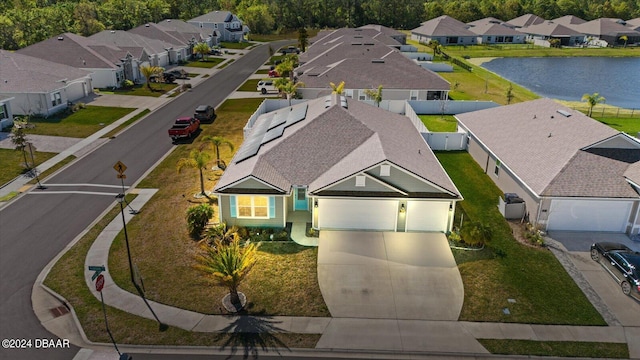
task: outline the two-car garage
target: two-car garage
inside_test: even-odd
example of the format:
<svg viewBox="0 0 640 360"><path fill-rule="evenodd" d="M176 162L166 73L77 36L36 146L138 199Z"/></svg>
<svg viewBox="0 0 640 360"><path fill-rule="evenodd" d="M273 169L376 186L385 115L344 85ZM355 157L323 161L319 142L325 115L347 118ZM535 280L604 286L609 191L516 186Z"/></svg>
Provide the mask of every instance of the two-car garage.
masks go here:
<svg viewBox="0 0 640 360"><path fill-rule="evenodd" d="M547 230L586 231L617 232L625 232L629 220L633 205L633 201L611 200L553 199L550 206L547 224Z"/></svg>
<svg viewBox="0 0 640 360"><path fill-rule="evenodd" d="M354 199L318 198L318 207L313 209L317 214L317 227L321 229L346 230L356 229L361 230L392 231L428 231L447 232L450 219L450 206L453 202L447 201L409 200L403 202L396 199Z"/></svg>

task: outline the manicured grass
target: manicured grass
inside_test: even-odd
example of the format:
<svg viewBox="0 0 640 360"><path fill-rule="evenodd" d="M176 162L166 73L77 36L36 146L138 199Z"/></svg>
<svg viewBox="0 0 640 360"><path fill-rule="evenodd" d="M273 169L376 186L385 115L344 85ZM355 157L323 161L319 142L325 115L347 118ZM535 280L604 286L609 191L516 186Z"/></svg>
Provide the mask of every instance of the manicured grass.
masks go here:
<svg viewBox="0 0 640 360"><path fill-rule="evenodd" d="M118 344L190 345L191 346L223 346L243 348L248 345L249 349L256 344L265 344L265 346L314 348L321 335L311 334L273 333L250 334L246 333L205 333L191 332L170 326L166 331L159 331L157 322L136 316L108 306L106 310L111 331ZM45 285L65 297L74 308L84 331L91 341L109 343L110 340L106 331L100 302L90 292L84 280L84 263L87 251L95 239L111 220L120 214L120 206L115 206L86 233L55 265L45 280ZM256 325L267 329L279 326L267 320ZM128 195L126 200L130 201L135 197ZM242 326L238 323L232 327ZM143 212L148 211L145 206Z"/></svg>
<svg viewBox="0 0 640 360"><path fill-rule="evenodd" d="M249 79L236 90L241 91L245 91L256 92L258 81L259 83L260 79Z"/></svg>
<svg viewBox="0 0 640 360"><path fill-rule="evenodd" d="M76 156L72 155L70 155L66 157L66 158L52 166L52 167L43 172L39 174L39 178L41 182L47 177L66 165L76 159ZM35 178L28 182L30 184L36 184L37 180Z"/></svg>
<svg viewBox="0 0 640 360"><path fill-rule="evenodd" d="M121 131L125 128L141 118L147 115L151 111L148 109L146 109L134 116L130 119L121 124L111 131L103 136L101 137L105 138L109 138L113 136Z"/></svg>
<svg viewBox="0 0 640 360"><path fill-rule="evenodd" d="M625 359L629 358L629 353L627 343L575 342L555 341L506 340L490 339L480 339L478 340L491 354L518 355L541 356L568 357L603 358L621 358Z"/></svg>
<svg viewBox="0 0 640 360"><path fill-rule="evenodd" d="M270 65L275 65L276 62L280 60L282 60L287 56L285 55L273 55L275 56L271 56L267 64ZM273 49L277 51L279 49Z"/></svg>
<svg viewBox="0 0 640 360"><path fill-rule="evenodd" d="M460 320L474 321L514 322L544 324L607 325L552 254L547 249L527 247L517 242L513 237L511 229L496 207L501 192L467 152L437 152L436 155L462 194L465 199L460 204L466 214L465 221L478 221L492 228L493 235L489 248L495 255L491 258L481 252L474 261L475 254L465 254L464 263L459 263L459 269L464 283L465 297ZM505 315L502 310L507 306L512 315ZM509 298L517 300L514 304L506 302Z"/></svg>
<svg viewBox="0 0 640 360"><path fill-rule="evenodd" d="M419 115L419 117L430 132L455 132L457 129L457 120L451 115Z"/></svg>
<svg viewBox="0 0 640 360"><path fill-rule="evenodd" d="M187 67L206 68L212 68L216 66L225 60L223 57L208 56L205 61L197 60L188 62L188 63L183 66Z"/></svg>
<svg viewBox="0 0 640 360"><path fill-rule="evenodd" d="M268 69L261 69L263 70L259 70L254 73L256 74L268 74L270 70Z"/></svg>
<svg viewBox="0 0 640 360"><path fill-rule="evenodd" d="M0 170L0 185L4 184L12 180L21 174L26 173L27 171L24 165L24 157L21 151L10 149L0 149ZM34 150L33 154L35 162L37 165L42 163L56 155L56 153L40 152ZM27 160L30 166L32 160L29 152L27 150Z"/></svg>
<svg viewBox="0 0 640 360"><path fill-rule="evenodd" d="M614 117L613 118L607 117L594 117L595 119L619 131L624 132L630 135L635 137L640 131L640 119L636 118L632 118Z"/></svg>
<svg viewBox="0 0 640 360"><path fill-rule="evenodd" d="M20 194L20 193L16 191L13 191L8 194L2 197L0 197L0 202L4 202L8 201L12 199L16 196Z"/></svg>
<svg viewBox="0 0 640 360"><path fill-rule="evenodd" d="M256 43L250 42L222 42L220 47L226 49L244 49L250 47Z"/></svg>
<svg viewBox="0 0 640 360"><path fill-rule="evenodd" d="M79 138L85 138L108 125L128 114L136 109L130 108L91 106L85 106L87 107L71 114L65 113L59 114L46 118L32 118L29 122L36 126L28 131L28 134L72 137Z"/></svg>
<svg viewBox="0 0 640 360"><path fill-rule="evenodd" d="M218 66L218 69L222 69L229 65L236 60L234 59L229 59L229 60L225 62Z"/></svg>
<svg viewBox="0 0 640 360"><path fill-rule="evenodd" d="M242 129L248 119L263 99L235 99L226 101L217 109L218 117L213 124L203 124L202 132L193 144L180 145L138 186L160 189L146 206L144 211L135 217L127 227L132 255L143 276L148 297L156 301L195 311L212 314L221 314L220 299L227 293L226 289L210 285L204 274L194 268L197 243L188 236L185 217L187 208L202 200L195 200L192 195L199 191L198 170L185 168L180 174L176 170L176 163L181 158L188 157L190 151L200 146L202 137L206 135L218 135L227 138L238 148L242 141ZM241 291L245 292L251 305L249 312L276 315L329 316L328 311L323 301L317 282L317 249L301 247L293 243L264 243L260 249L258 263L241 287ZM135 291L130 284L125 245L121 234L112 245L109 266L111 274L120 286L131 291ZM221 173L208 169L204 171L206 189L212 189ZM233 155L227 147L220 147L222 158L228 163ZM215 210L214 219L218 216L216 200L211 200Z"/></svg>
<svg viewBox="0 0 640 360"><path fill-rule="evenodd" d="M151 83L151 91L146 84L140 84L128 89L116 89L112 91L99 91L106 94L109 93L119 95L148 96L153 97L159 97L164 94L168 92L179 85L176 83L171 84L161 83Z"/></svg>

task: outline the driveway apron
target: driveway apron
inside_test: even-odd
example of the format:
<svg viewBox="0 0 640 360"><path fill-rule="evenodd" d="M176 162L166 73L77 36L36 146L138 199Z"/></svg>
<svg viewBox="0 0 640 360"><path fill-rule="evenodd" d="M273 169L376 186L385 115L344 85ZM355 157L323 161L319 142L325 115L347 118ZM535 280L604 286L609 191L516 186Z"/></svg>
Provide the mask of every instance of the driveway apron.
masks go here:
<svg viewBox="0 0 640 360"><path fill-rule="evenodd" d="M318 262L318 278L321 291L332 316L338 318L401 319L426 320L458 320L463 303L464 291L461 277L445 236L440 233L411 233L344 231L329 231L323 230L320 236Z"/></svg>

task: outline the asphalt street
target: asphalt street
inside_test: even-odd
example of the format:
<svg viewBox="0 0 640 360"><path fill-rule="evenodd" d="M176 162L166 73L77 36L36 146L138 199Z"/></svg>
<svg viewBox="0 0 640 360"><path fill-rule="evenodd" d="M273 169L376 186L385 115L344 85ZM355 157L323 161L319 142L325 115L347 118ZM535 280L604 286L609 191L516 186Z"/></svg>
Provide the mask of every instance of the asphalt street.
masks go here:
<svg viewBox="0 0 640 360"><path fill-rule="evenodd" d="M174 146L167 135L167 130L176 117L191 115L196 106L202 104L218 105L261 65L269 58L268 45L262 45L240 58L199 85L163 107L115 138L46 181L51 186L45 190L33 190L0 210L0 339L50 339L54 337L42 327L33 311L31 303L31 290L38 275L45 266L104 211L115 204L115 194L119 192L120 180L112 166L119 160L127 166L125 183L127 187L135 183ZM72 346L66 349L0 349L0 359L72 359L79 349ZM60 185L65 185L61 192Z"/></svg>

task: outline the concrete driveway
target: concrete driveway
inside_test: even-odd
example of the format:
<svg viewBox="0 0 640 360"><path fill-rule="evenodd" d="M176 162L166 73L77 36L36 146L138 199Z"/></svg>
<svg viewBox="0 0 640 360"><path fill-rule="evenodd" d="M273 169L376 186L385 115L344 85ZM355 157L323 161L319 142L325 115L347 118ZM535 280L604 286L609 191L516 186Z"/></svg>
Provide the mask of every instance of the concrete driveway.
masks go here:
<svg viewBox="0 0 640 360"><path fill-rule="evenodd" d="M440 233L406 233L351 231L329 231L323 230L320 235L318 261L318 273L319 285L325 301L333 317L395 319L436 320L458 320L462 306L464 294L462 280L445 235Z"/></svg>
<svg viewBox="0 0 640 360"><path fill-rule="evenodd" d="M563 231L555 231L547 234L553 239L561 243L564 248L569 252L571 261L581 273L598 296L621 325L640 327L640 303L632 298L624 295L615 279L598 263L590 259L589 249L592 243L605 241L622 243L635 250L640 251L640 243L632 241L627 235L619 233L610 233Z"/></svg>

